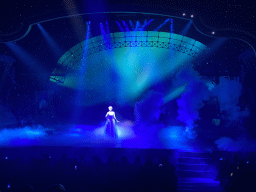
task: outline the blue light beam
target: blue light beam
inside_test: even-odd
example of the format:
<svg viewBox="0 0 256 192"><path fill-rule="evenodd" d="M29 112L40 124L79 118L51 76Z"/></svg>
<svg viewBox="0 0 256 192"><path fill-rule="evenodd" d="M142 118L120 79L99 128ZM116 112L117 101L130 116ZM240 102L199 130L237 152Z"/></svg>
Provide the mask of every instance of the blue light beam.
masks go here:
<svg viewBox="0 0 256 192"><path fill-rule="evenodd" d="M165 23L163 23L154 30L155 31L157 31L169 21L171 19L167 19L163 22Z"/></svg>
<svg viewBox="0 0 256 192"><path fill-rule="evenodd" d="M174 33L173 23L173 19L170 19L171 24L170 27L170 32L173 33Z"/></svg>
<svg viewBox="0 0 256 192"><path fill-rule="evenodd" d="M141 30L146 30L146 29L153 20L154 19L150 19L147 23L145 19L145 22L143 26L142 26Z"/></svg>
<svg viewBox="0 0 256 192"><path fill-rule="evenodd" d="M121 24L117 21L116 22L121 32L125 32Z"/></svg>
<svg viewBox="0 0 256 192"><path fill-rule="evenodd" d="M20 46L15 42L7 42L9 43L5 43L8 48L13 51L16 56L29 68L33 71L38 74L46 74L46 72L42 66L41 62L36 59L32 54L28 53L25 49Z"/></svg>
<svg viewBox="0 0 256 192"><path fill-rule="evenodd" d="M188 31L192 24L192 20L191 19L181 32L180 34L184 36L186 35Z"/></svg>
<svg viewBox="0 0 256 192"><path fill-rule="evenodd" d="M56 58L59 58L63 53L64 52L60 47L53 39L49 34L50 33L46 32L44 28L39 24L37 24L37 25L41 32L44 37L49 45L49 46L51 50L54 54Z"/></svg>

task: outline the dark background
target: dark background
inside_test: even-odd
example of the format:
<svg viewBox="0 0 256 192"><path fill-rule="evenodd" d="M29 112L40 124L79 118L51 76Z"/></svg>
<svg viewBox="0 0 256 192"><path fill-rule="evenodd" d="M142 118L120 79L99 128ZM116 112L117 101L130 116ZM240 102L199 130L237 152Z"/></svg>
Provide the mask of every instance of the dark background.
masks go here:
<svg viewBox="0 0 256 192"><path fill-rule="evenodd" d="M26 0L26 1L11 0L7 1L2 1L0 5L0 16L1 20L0 33L1 42L12 39L22 34L29 24L47 19L78 13L100 12L115 11L133 11L150 12L181 16L184 11L187 15L194 14L194 21L199 28L206 32L214 30L216 32L216 36L236 36L244 39L253 44L255 43L255 39L256 29L255 25L256 9L253 1L245 0L246 1L229 0L225 1L219 0L206 0L202 1L192 0L181 0L177 1L167 0L124 0L120 1L114 0L104 0L86 1L78 0L74 1L70 0L59 0L53 1L49 0L39 1Z"/></svg>

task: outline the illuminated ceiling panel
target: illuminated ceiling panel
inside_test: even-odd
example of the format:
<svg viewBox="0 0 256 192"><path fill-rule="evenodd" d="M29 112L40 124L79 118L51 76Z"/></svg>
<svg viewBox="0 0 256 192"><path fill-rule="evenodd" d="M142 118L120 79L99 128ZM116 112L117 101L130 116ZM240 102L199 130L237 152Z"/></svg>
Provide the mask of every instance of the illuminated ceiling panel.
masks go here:
<svg viewBox="0 0 256 192"><path fill-rule="evenodd" d="M74 46L61 57L57 63L66 70L55 69L50 80L68 88L83 90L82 105L92 105L108 101L113 99L122 102L132 101L138 97L146 90L156 83L161 81L170 76L175 75L177 71L190 64L194 59L207 50L207 46L190 38L180 35L166 32L146 31L134 31L130 32L123 32L111 33L108 37L98 36L91 38Z"/></svg>
<svg viewBox="0 0 256 192"><path fill-rule="evenodd" d="M107 36L112 38L106 39L102 36L97 36L92 38L88 40L87 47L84 48L85 42L79 43L73 47L68 51L59 59L58 64L65 66L67 66L72 69L75 69L75 66L79 66L79 64L74 64L77 62L81 62L81 56L84 54L89 55L101 51L108 49L127 47L155 47L167 49L175 49L176 51L180 51L186 53L192 57L196 57L202 51L207 49L207 46L193 39L177 34L165 32L149 31L133 31L129 32L120 32L112 33Z"/></svg>

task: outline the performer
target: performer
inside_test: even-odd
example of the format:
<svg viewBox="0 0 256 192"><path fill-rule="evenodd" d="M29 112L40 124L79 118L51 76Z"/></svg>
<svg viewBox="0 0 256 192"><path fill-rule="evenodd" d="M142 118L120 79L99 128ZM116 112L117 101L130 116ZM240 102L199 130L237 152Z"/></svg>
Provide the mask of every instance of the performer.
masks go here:
<svg viewBox="0 0 256 192"><path fill-rule="evenodd" d="M120 122L116 119L115 114L115 112L111 110L113 110L113 107L111 106L108 107L109 110L106 115L107 116L105 116L107 120L106 125L106 134L114 138L117 138L117 132L115 126L115 121L118 122Z"/></svg>

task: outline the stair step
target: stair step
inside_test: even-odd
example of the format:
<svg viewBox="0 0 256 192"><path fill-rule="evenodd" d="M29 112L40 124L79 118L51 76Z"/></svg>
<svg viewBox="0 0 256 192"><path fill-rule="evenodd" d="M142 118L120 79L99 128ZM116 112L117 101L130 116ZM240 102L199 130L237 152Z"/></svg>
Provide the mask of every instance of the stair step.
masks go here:
<svg viewBox="0 0 256 192"><path fill-rule="evenodd" d="M195 192L222 192L223 190L220 186L220 185L219 181L215 181L214 179L216 178L217 173L216 168L214 165L214 156L212 152L197 152L183 151L179 151L179 155L177 165L178 184L177 191L178 192L188 192L186 191Z"/></svg>
<svg viewBox="0 0 256 192"><path fill-rule="evenodd" d="M212 152L192 152L184 151L180 151L179 153L179 157L191 157L206 158L211 158L212 156Z"/></svg>
<svg viewBox="0 0 256 192"><path fill-rule="evenodd" d="M217 185L219 185L220 182L215 180L216 179L208 178L201 178L185 177L178 177L178 183L211 183Z"/></svg>
<svg viewBox="0 0 256 192"><path fill-rule="evenodd" d="M183 192L187 191L194 192L223 192L224 190L220 187L212 186L214 187L208 186L204 186L198 185L194 187L179 187L177 188L177 192Z"/></svg>
<svg viewBox="0 0 256 192"><path fill-rule="evenodd" d="M217 174L215 172L211 171L202 171L186 170L179 170L177 171L178 177L186 177L201 178L215 178Z"/></svg>
<svg viewBox="0 0 256 192"><path fill-rule="evenodd" d="M177 169L180 170L190 170L201 171L205 171L209 170L209 169L211 166L207 164L192 164L182 163L178 163L177 165Z"/></svg>
<svg viewBox="0 0 256 192"><path fill-rule="evenodd" d="M221 192L223 191L220 185L219 181L215 181L214 179L204 178L183 177L182 177L178 177L178 181L177 192L189 191L192 192Z"/></svg>
<svg viewBox="0 0 256 192"><path fill-rule="evenodd" d="M212 162L213 160L210 158L203 158L187 157L179 157L178 159L178 163L182 163L193 164L208 164Z"/></svg>

